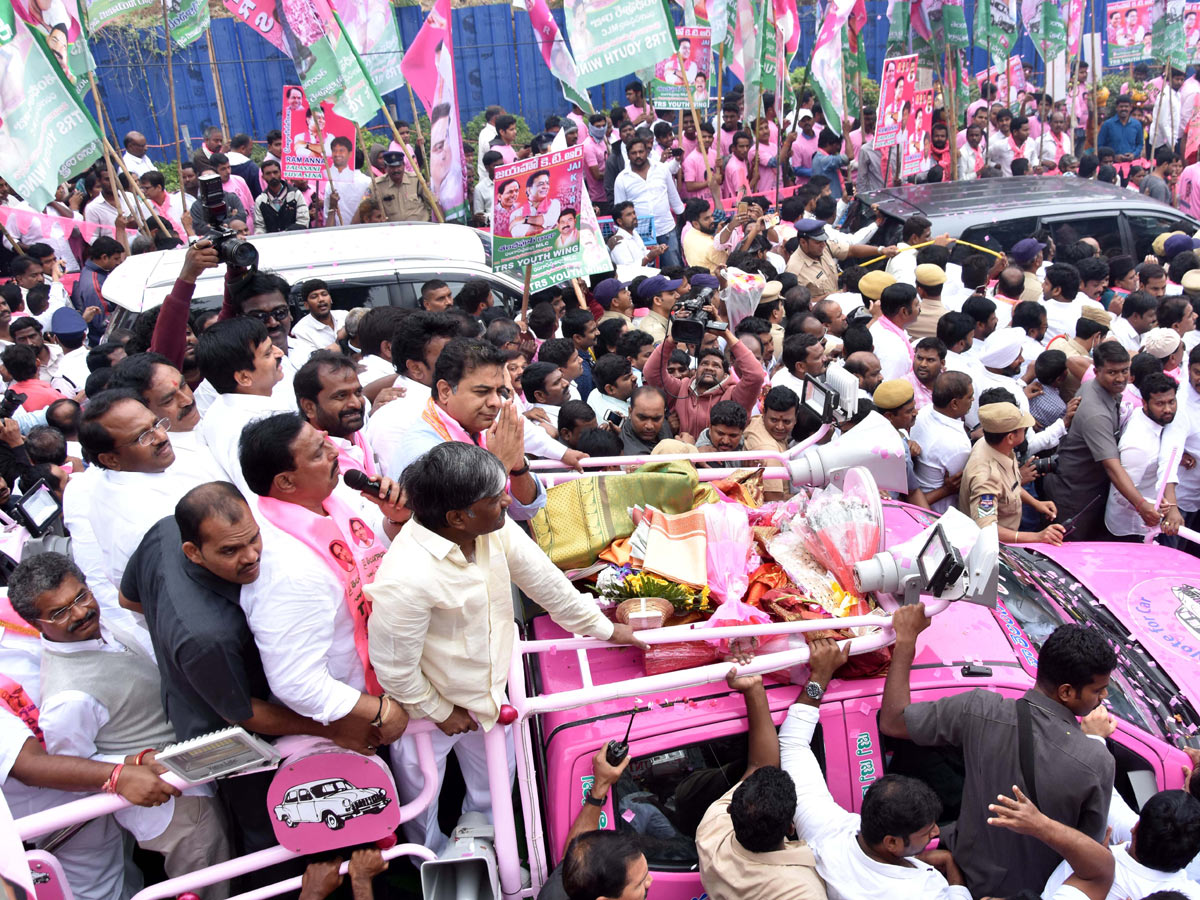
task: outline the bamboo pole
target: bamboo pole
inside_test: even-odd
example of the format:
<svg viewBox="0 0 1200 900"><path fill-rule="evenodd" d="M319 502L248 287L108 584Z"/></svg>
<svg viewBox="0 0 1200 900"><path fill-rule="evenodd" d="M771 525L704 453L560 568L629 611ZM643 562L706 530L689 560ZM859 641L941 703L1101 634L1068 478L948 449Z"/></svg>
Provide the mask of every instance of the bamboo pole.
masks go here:
<svg viewBox="0 0 1200 900"><path fill-rule="evenodd" d="M396 124L385 104L382 109L397 144L398 143L413 169L420 186L424 191L430 204L435 217L439 223L445 222L445 218L425 178L409 150L407 145L401 138Z"/></svg>
<svg viewBox="0 0 1200 900"><path fill-rule="evenodd" d="M214 48L211 35L211 28L205 31L206 43L220 122L224 142L227 146L231 139L221 83L218 68L216 62Z"/></svg>
<svg viewBox="0 0 1200 900"><path fill-rule="evenodd" d="M119 214L123 214L120 203L122 191L119 179L112 161L115 154L107 137L107 128L111 125L105 113L104 106L93 72L89 71L88 76L90 86L100 122L100 134L102 154L105 161L110 183L110 187L113 193L114 206ZM147 228L138 208L138 204L134 202L132 212L141 229ZM123 166L123 162L117 157L119 163Z"/></svg>
<svg viewBox="0 0 1200 900"><path fill-rule="evenodd" d="M173 52L167 13L167 5L165 2L162 7L164 31L166 46L167 74L172 121L174 130L177 172L181 205L181 224L185 215L189 215L189 211L186 194L183 183L182 170L182 155L173 72ZM180 236L186 242L187 234Z"/></svg>
<svg viewBox="0 0 1200 900"><path fill-rule="evenodd" d="M17 253L22 254L26 254L26 248L9 233L3 223L0 223L0 236L7 240Z"/></svg>
<svg viewBox="0 0 1200 900"><path fill-rule="evenodd" d="M945 76L943 85L946 95L944 99L947 118L948 137L951 163L949 172L943 172L944 180L951 181L957 180L957 147L958 120L957 115L956 92L957 86L954 67L951 62L951 49L947 47L945 55ZM932 125L929 139L932 140Z"/></svg>

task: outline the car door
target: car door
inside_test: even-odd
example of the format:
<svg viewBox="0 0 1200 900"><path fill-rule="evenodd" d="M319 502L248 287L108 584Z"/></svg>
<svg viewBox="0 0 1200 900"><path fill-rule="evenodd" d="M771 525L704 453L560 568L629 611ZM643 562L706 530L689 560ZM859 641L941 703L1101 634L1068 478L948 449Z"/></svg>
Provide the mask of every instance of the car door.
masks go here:
<svg viewBox="0 0 1200 900"><path fill-rule="evenodd" d="M318 821L318 814L316 808L316 804L310 791L306 788L299 788L297 792L298 796L298 801L296 805L297 811L297 817L300 821L309 822L314 822Z"/></svg>

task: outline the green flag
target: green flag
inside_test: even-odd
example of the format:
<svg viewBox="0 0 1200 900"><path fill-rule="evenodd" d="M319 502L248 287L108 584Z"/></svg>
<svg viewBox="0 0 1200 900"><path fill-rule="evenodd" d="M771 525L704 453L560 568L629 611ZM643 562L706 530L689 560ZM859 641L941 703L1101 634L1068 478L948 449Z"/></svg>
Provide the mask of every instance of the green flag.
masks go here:
<svg viewBox="0 0 1200 900"><path fill-rule="evenodd" d="M116 23L133 13L158 7L158 0L80 0L80 5L85 17L87 34L94 34L108 24ZM169 15L172 7L168 5Z"/></svg>
<svg viewBox="0 0 1200 900"><path fill-rule="evenodd" d="M1157 16L1151 28L1151 53L1153 58L1165 65L1169 64L1176 70L1186 69L1188 62L1185 41L1185 30L1182 15L1170 13L1174 4L1156 3L1153 9Z"/></svg>
<svg viewBox="0 0 1200 900"><path fill-rule="evenodd" d="M615 78L621 78L640 68L650 67L675 52L674 26L663 2L640 0L613 0L605 4L597 4L589 0L565 0L564 5L567 29L579 76L578 86L584 90Z"/></svg>
<svg viewBox="0 0 1200 900"><path fill-rule="evenodd" d="M976 5L974 46L990 51L993 61L1003 61L1009 57L1011 47L1015 43L1017 32L1017 21L1015 0L979 0Z"/></svg>
<svg viewBox="0 0 1200 900"><path fill-rule="evenodd" d="M210 17L208 0L164 0L166 4L168 25L174 46L184 48L201 36L210 27Z"/></svg>
<svg viewBox="0 0 1200 900"><path fill-rule="evenodd" d="M945 2L941 10L941 19L946 47L952 50L960 50L966 48L969 44L969 37L965 15L961 1L957 2Z"/></svg>
<svg viewBox="0 0 1200 900"><path fill-rule="evenodd" d="M1035 4L1026 4L1034 14L1024 23L1038 53L1046 60L1054 59L1066 50L1067 43L1066 28L1056 3L1051 0L1044 0Z"/></svg>
<svg viewBox="0 0 1200 900"><path fill-rule="evenodd" d="M41 209L54 199L57 187L70 177L84 170L101 158L100 134L97 125L68 82L65 74L40 34L17 18L11 0L0 0L0 68L4 81L4 90L0 92L0 176L35 209Z"/></svg>

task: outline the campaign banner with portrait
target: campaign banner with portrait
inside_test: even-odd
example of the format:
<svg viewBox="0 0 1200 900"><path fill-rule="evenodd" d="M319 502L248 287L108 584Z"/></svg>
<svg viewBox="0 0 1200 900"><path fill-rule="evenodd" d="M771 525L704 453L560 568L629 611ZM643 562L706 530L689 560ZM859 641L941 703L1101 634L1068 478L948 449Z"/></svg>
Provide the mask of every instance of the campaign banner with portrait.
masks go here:
<svg viewBox="0 0 1200 900"><path fill-rule="evenodd" d="M579 86L584 89L626 76L640 68L650 67L675 52L673 24L668 17L665 5L657 0L563 0L568 35L579 75Z"/></svg>
<svg viewBox="0 0 1200 900"><path fill-rule="evenodd" d="M1185 44L1188 61L1193 64L1200 63L1200 2L1187 2L1185 9L1184 19L1185 39Z"/></svg>
<svg viewBox="0 0 1200 900"><path fill-rule="evenodd" d="M577 146L495 168L494 181L493 232L492 252L493 267L498 269L516 266L552 264L573 269L575 275L580 274L581 260L579 235L580 199L583 186L583 147ZM557 280L574 277L568 273Z"/></svg>
<svg viewBox="0 0 1200 900"><path fill-rule="evenodd" d="M403 52L393 8L389 0L335 0L333 5L347 34L360 54L364 68L379 93L386 94L404 87L405 82L401 70Z"/></svg>
<svg viewBox="0 0 1200 900"><path fill-rule="evenodd" d="M916 87L918 57L916 53L907 56L884 59L877 112L877 121L874 149L884 149L900 143L903 127L911 111Z"/></svg>
<svg viewBox="0 0 1200 900"><path fill-rule="evenodd" d="M0 176L33 208L39 210L54 200L58 186L82 172L101 158L100 135L98 127L73 90L58 62L49 50L41 32L37 32L17 16L10 0L0 0L0 125Z"/></svg>
<svg viewBox="0 0 1200 900"><path fill-rule="evenodd" d="M1004 66L993 65L986 70L975 74L976 87L981 89L984 83L990 82L996 84L1001 102L1008 102L1010 87L1014 95L1018 92L1025 91L1027 87L1023 61L1020 56L1014 56L1009 58Z"/></svg>
<svg viewBox="0 0 1200 900"><path fill-rule="evenodd" d="M919 172L926 153L926 142L931 133L934 105L934 90L930 88L915 91L910 116L904 121L903 136L901 144L901 176L905 177Z"/></svg>
<svg viewBox="0 0 1200 900"><path fill-rule="evenodd" d="M655 65L653 77L650 81L650 103L656 109L674 109L685 110L690 108L688 86L692 86L692 98L697 109L703 111L707 109L709 98L709 76L712 56L711 49L711 28L698 26L676 28L676 37L680 53L658 61ZM683 69L679 68L682 57Z"/></svg>
<svg viewBox="0 0 1200 900"><path fill-rule="evenodd" d="M87 47L85 30L80 21L78 9L75 3L62 0L12 0L12 6L16 15L40 34L68 81L73 87L86 89L86 85L77 85L77 76L86 74L94 65Z"/></svg>
<svg viewBox="0 0 1200 900"><path fill-rule="evenodd" d="M1108 55L1107 64L1118 65L1151 58L1151 38L1152 34L1151 17L1152 0L1119 0L1108 3L1106 30Z"/></svg>
<svg viewBox="0 0 1200 900"><path fill-rule="evenodd" d="M286 84L283 88L283 103L281 115L283 154L281 165L281 177L286 180L293 179L318 180L322 178L331 146L333 135L327 134L324 110L319 106L310 109L303 86Z"/></svg>

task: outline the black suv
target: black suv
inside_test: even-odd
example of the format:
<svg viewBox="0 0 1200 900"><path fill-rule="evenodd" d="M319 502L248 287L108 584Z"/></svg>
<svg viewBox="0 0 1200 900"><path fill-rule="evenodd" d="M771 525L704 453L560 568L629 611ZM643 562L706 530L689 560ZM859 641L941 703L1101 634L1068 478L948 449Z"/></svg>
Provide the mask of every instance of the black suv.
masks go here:
<svg viewBox="0 0 1200 900"><path fill-rule="evenodd" d="M895 187L863 195L853 202L847 218L847 231L859 229L871 219L870 206L876 206L889 220L868 242L883 247L900 241L903 220L917 214L930 218L935 236L945 233L968 242L999 251L1009 251L1016 242L1045 227L1059 246L1089 236L1099 241L1104 257L1127 253L1139 261L1152 252L1151 243L1160 233L1178 230L1190 235L1200 229L1199 222L1175 209L1124 188L1066 176L1023 176ZM953 251L952 260L958 262L972 250L962 245Z"/></svg>

